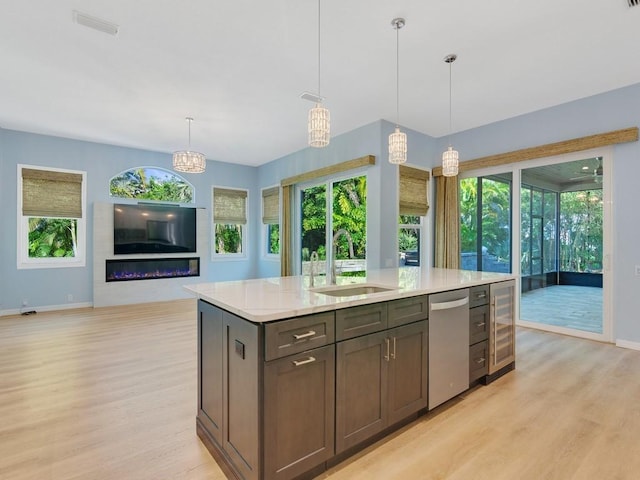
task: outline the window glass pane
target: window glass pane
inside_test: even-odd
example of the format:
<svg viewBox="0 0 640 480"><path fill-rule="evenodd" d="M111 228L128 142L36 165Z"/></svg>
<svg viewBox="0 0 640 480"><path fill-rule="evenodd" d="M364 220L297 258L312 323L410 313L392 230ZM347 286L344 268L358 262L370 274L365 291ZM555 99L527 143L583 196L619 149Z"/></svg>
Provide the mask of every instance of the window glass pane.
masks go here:
<svg viewBox="0 0 640 480"><path fill-rule="evenodd" d="M521 271L522 276L527 276L531 274L531 203L531 189L526 187L522 187L521 192Z"/></svg>
<svg viewBox="0 0 640 480"><path fill-rule="evenodd" d="M332 225L335 238L334 248L336 252L335 264L338 275L349 276L364 276L366 268L366 176L359 176L332 183ZM341 229L349 233L336 235ZM351 257L351 246L354 253Z"/></svg>
<svg viewBox="0 0 640 480"><path fill-rule="evenodd" d="M542 218L532 218L531 241L532 275L542 274Z"/></svg>
<svg viewBox="0 0 640 480"><path fill-rule="evenodd" d="M193 186L180 176L170 171L159 168L143 167L138 167L121 173L110 180L109 190L112 197L145 199L146 200L169 201L184 203L193 203L194 193Z"/></svg>
<svg viewBox="0 0 640 480"><path fill-rule="evenodd" d="M421 217L416 215L400 215L399 218L399 224L403 225L407 225L420 224L421 222Z"/></svg>
<svg viewBox="0 0 640 480"><path fill-rule="evenodd" d="M215 253L220 254L228 254L230 253L235 254L242 253L242 243L243 227L239 224L215 224L215 237L214 241L215 247Z"/></svg>
<svg viewBox="0 0 640 480"><path fill-rule="evenodd" d="M29 229L28 236L28 254L29 258L46 258L77 257L77 243L78 225L76 219L45 218L29 217L28 222Z"/></svg>
<svg viewBox="0 0 640 480"><path fill-rule="evenodd" d="M318 185L301 190L301 250L302 274L309 274L309 263L311 252L317 252L320 261L326 261L326 189L326 185ZM322 274L326 273L324 268L318 268L317 273Z"/></svg>
<svg viewBox="0 0 640 480"><path fill-rule="evenodd" d="M543 269L544 273L553 272L557 271L556 260L556 235L557 231L556 226L556 207L557 193L545 191L544 194L544 203L543 250Z"/></svg>
<svg viewBox="0 0 640 480"><path fill-rule="evenodd" d="M420 228L399 228L399 234L400 266L420 266Z"/></svg>
<svg viewBox="0 0 640 480"><path fill-rule="evenodd" d="M486 178L482 178L482 232L481 236L482 256L482 271L505 272L510 272L510 261L511 239L510 220L511 210L510 206L511 184L507 182Z"/></svg>
<svg viewBox="0 0 640 480"><path fill-rule="evenodd" d="M267 224L267 254L280 254L280 245L279 247L280 239L279 224Z"/></svg>
<svg viewBox="0 0 640 480"><path fill-rule="evenodd" d="M460 261L461 269L468 270L477 270L478 236L477 214L478 202L477 194L478 178L469 178L465 179L461 179L459 183L460 207L461 228L460 233L461 263Z"/></svg>
<svg viewBox="0 0 640 480"><path fill-rule="evenodd" d="M602 232L603 210L602 189L593 191L571 192L562 192L560 198L560 271L575 272L602 272L602 254L603 244Z"/></svg>

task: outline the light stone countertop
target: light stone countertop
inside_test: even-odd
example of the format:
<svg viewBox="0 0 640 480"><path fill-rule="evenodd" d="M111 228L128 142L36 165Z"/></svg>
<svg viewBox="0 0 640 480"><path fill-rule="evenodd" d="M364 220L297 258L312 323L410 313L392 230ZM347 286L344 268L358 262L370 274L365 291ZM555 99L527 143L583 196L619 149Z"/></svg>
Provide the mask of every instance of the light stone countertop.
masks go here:
<svg viewBox="0 0 640 480"><path fill-rule="evenodd" d="M394 288L389 291L349 296L332 296L315 292L310 289L308 276L279 277L245 280L203 283L187 285L183 288L203 300L253 322L260 323L283 319L354 306L481 285L516 278L511 274L434 268L426 269L419 267L402 267L367 271L367 277L338 277L337 286L366 284ZM326 287L327 277L315 277L315 288Z"/></svg>

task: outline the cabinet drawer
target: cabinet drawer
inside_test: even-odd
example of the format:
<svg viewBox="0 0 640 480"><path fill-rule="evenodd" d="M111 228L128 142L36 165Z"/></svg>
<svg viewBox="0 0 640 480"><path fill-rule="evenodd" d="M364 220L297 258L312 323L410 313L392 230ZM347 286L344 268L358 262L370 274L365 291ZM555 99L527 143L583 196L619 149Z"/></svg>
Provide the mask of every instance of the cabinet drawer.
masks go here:
<svg viewBox="0 0 640 480"><path fill-rule="evenodd" d="M395 300L388 302L388 327L390 328L427 319L428 317L428 295L423 295L421 296L417 296Z"/></svg>
<svg viewBox="0 0 640 480"><path fill-rule="evenodd" d="M265 360L269 361L335 342L335 331L334 312L323 313L270 323L265 325Z"/></svg>
<svg viewBox="0 0 640 480"><path fill-rule="evenodd" d="M488 341L485 340L470 347L469 354L469 379L470 383L483 376L488 374Z"/></svg>
<svg viewBox="0 0 640 480"><path fill-rule="evenodd" d="M469 342L471 346L476 343L488 339L489 323L489 305L485 305L479 307L471 308L469 311Z"/></svg>
<svg viewBox="0 0 640 480"><path fill-rule="evenodd" d="M469 303L469 307L471 308L483 305L488 304L489 300L489 285L482 285L478 286L472 287L470 289Z"/></svg>
<svg viewBox="0 0 640 480"><path fill-rule="evenodd" d="M387 329L387 302L341 309L335 312L336 316L336 341L343 340Z"/></svg>

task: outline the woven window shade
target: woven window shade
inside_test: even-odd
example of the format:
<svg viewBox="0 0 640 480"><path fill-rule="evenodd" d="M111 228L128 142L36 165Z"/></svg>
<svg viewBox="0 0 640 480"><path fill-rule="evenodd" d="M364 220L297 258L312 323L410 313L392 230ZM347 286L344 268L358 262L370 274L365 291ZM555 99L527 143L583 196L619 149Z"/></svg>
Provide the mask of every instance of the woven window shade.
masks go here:
<svg viewBox="0 0 640 480"><path fill-rule="evenodd" d="M280 219L279 212L279 187L273 187L262 191L263 203L263 209L262 222L265 224L278 224Z"/></svg>
<svg viewBox="0 0 640 480"><path fill-rule="evenodd" d="M83 217L82 206L82 174L45 170L22 168L22 215L33 217L78 218Z"/></svg>
<svg viewBox="0 0 640 480"><path fill-rule="evenodd" d="M214 209L213 216L215 223L224 224L247 224L246 211L246 206L247 192L243 190L238 190L219 188L214 188Z"/></svg>
<svg viewBox="0 0 640 480"><path fill-rule="evenodd" d="M412 215L423 216L427 214L429 208L427 188L429 177L429 172L427 171L403 165L399 165L399 170L399 211L400 215Z"/></svg>

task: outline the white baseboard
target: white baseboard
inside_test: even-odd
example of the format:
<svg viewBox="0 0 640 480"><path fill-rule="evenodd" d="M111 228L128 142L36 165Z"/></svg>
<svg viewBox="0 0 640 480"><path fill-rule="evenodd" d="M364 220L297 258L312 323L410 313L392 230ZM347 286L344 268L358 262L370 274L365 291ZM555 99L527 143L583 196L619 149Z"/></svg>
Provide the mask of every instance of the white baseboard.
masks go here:
<svg viewBox="0 0 640 480"><path fill-rule="evenodd" d="M90 302L84 302L80 303L70 303L58 305L54 305L33 307L23 307L19 309L9 309L0 311L0 316L19 315L26 311L42 312L49 311L67 310L69 309L88 308L93 307L93 304Z"/></svg>
<svg viewBox="0 0 640 480"><path fill-rule="evenodd" d="M619 340L618 338L615 343L617 347L625 348L635 350L640 350L640 342L634 342L623 340Z"/></svg>

